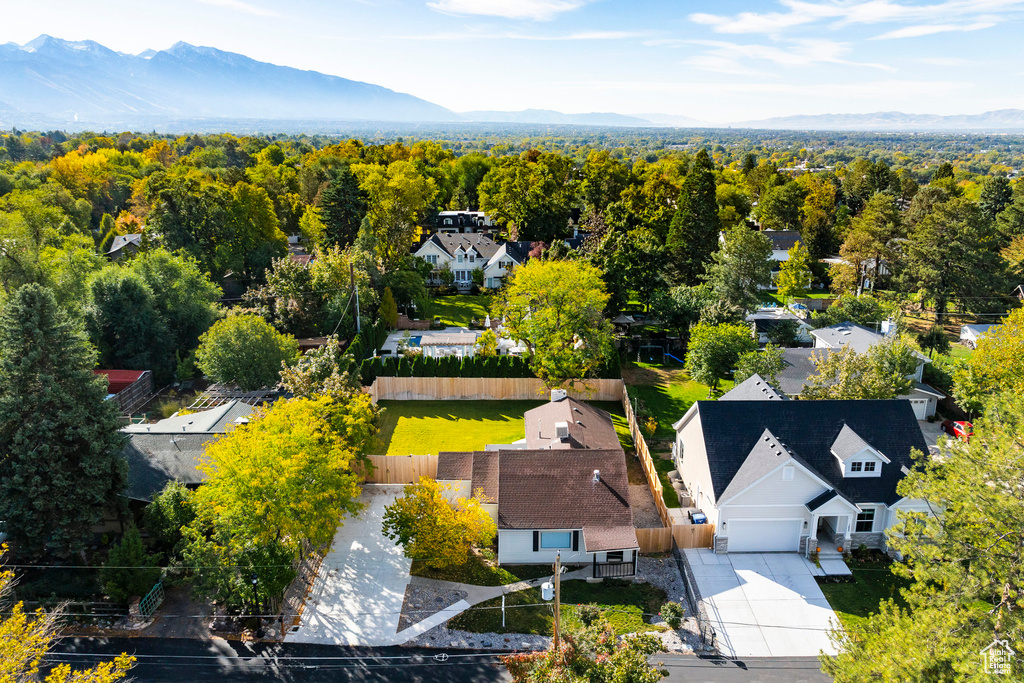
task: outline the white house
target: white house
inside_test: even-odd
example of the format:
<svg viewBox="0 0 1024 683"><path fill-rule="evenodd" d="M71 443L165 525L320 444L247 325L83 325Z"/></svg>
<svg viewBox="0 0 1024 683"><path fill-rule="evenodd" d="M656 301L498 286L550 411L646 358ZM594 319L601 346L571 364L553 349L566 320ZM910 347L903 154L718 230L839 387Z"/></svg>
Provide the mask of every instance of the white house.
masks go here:
<svg viewBox="0 0 1024 683"><path fill-rule="evenodd" d="M762 234L770 239L772 246L772 259L780 263L788 260L789 257L788 252L799 240L802 244L801 234L797 231L783 230L763 230Z"/></svg>
<svg viewBox="0 0 1024 683"><path fill-rule="evenodd" d="M527 261L530 248L528 242L512 242L498 243L488 235L477 233L434 233L413 252L414 256L423 258L435 268L430 283L437 284L437 273L446 266L454 273L456 287L467 290L473 284L473 270L483 270L483 286L490 288L500 287L503 278L516 266Z"/></svg>
<svg viewBox="0 0 1024 683"><path fill-rule="evenodd" d="M965 325L961 327L959 341L970 348L976 348L978 341L991 333L992 328L999 327L1001 323L994 323L990 324L981 324Z"/></svg>
<svg viewBox="0 0 1024 683"><path fill-rule="evenodd" d="M783 321L793 321L796 325L795 342L800 343L808 343L812 341L811 332L813 328L807 321L788 310L780 307L760 309L746 316L745 321L751 324L753 330L757 336L759 344L765 344L769 342L769 332L779 325Z"/></svg>
<svg viewBox="0 0 1024 683"><path fill-rule="evenodd" d="M866 353L869 349L885 340L886 336L848 321L837 325L813 330L809 333L814 339L814 351L803 349L786 350L787 368L778 376L783 385L783 391L789 395L798 394L811 375L816 373L813 357L825 358L830 351L851 348L858 353ZM913 351L918 363L913 373L907 375L914 383L910 393L905 397L911 404L919 420L935 415L938 401L946 397L943 393L923 382L923 366L932 360L918 352ZM799 380L800 386L795 385Z"/></svg>
<svg viewBox="0 0 1024 683"><path fill-rule="evenodd" d="M913 465L911 450L929 451L909 403L901 400L826 401L794 401L754 396L755 400L697 401L674 426L677 434L672 453L683 483L715 529L715 552L813 552L819 547L836 552L861 546L886 549L884 532L900 523L900 511L928 511L924 501L904 499L895 487Z"/></svg>

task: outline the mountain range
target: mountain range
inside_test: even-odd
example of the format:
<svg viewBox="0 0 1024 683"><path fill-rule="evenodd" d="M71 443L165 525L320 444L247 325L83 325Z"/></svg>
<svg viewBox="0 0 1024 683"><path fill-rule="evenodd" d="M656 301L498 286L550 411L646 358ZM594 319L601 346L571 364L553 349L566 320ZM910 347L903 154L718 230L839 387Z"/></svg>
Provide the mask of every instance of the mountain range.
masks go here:
<svg viewBox="0 0 1024 683"><path fill-rule="evenodd" d="M423 99L368 83L258 61L242 55L180 42L165 50L148 50L136 55L115 52L93 41L74 42L43 35L24 45L0 44L0 128L149 129L174 132L232 130L238 132L337 132L347 129L380 129L423 124L502 124L520 126L721 127L676 114L563 113L547 109L455 112ZM800 115L725 124L734 128L821 130L940 131L1024 131L1024 110L1008 109L973 115L944 116L881 112L866 114Z"/></svg>

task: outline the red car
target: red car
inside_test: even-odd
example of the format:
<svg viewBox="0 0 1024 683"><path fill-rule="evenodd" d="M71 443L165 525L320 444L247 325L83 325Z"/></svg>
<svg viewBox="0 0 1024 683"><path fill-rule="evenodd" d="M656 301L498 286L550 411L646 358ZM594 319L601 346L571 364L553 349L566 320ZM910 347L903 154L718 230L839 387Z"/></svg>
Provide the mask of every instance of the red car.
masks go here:
<svg viewBox="0 0 1024 683"><path fill-rule="evenodd" d="M966 441L973 435L973 424L965 421L954 421L948 419L942 422L941 427L942 431L956 438Z"/></svg>

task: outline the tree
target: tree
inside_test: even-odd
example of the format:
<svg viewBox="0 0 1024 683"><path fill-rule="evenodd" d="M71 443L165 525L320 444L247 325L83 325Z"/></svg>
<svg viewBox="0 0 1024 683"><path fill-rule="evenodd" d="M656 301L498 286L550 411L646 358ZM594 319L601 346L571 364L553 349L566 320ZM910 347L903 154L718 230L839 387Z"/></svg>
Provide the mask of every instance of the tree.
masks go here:
<svg viewBox="0 0 1024 683"><path fill-rule="evenodd" d="M482 489L469 499L461 498L450 501L450 487L424 477L419 482L405 487L403 496L384 509L383 532L385 536L402 544L405 557L424 562L428 567L439 568L463 565L468 561L471 550L475 547L485 547L492 543L497 532L496 526L489 513L481 507Z"/></svg>
<svg viewBox="0 0 1024 683"><path fill-rule="evenodd" d="M1009 180L1004 176L989 176L983 181L978 206L983 216L990 222L994 222L1000 213L1010 205L1013 200L1013 188Z"/></svg>
<svg viewBox="0 0 1024 683"><path fill-rule="evenodd" d="M198 262L186 256L172 254L164 249L150 249L135 256L128 264L128 269L142 278L153 293L153 305L163 321L168 335L167 345L173 350L186 354L196 348L199 336L209 328L217 317L216 303L222 295L221 289L210 281L208 276L200 270Z"/></svg>
<svg viewBox="0 0 1024 683"><path fill-rule="evenodd" d="M950 342L943 327L939 325L934 325L924 332L918 333L917 340L922 349L926 350L929 354L929 358L933 358L935 352L942 354L947 353L950 348Z"/></svg>
<svg viewBox="0 0 1024 683"><path fill-rule="evenodd" d="M874 346L865 353L857 353L850 346L837 351L832 351L825 356L813 355L817 370L801 393L801 398L817 400L828 399L891 399L907 394L913 386L912 376L917 368L918 360L910 346L899 338L890 338Z"/></svg>
<svg viewBox="0 0 1024 683"><path fill-rule="evenodd" d="M381 299L379 314L381 320L387 325L388 329L396 329L398 322L398 312L396 303L390 287L385 287Z"/></svg>
<svg viewBox="0 0 1024 683"><path fill-rule="evenodd" d="M359 389L358 369L353 354L344 352L337 336L333 335L327 338L322 346L312 349L301 355L296 363L290 366L281 366L281 386L297 397L311 397L316 395L343 396Z"/></svg>
<svg viewBox="0 0 1024 683"><path fill-rule="evenodd" d="M138 529L133 523L129 523L121 539L111 546L106 564L100 571L100 580L107 595L115 602L125 603L134 597L143 597L151 590L160 576L162 571L157 564L157 557L146 552Z"/></svg>
<svg viewBox="0 0 1024 683"><path fill-rule="evenodd" d="M150 370L165 377L169 376L171 356L167 328L163 318L157 311L153 292L140 276L117 265L110 265L95 276L90 285L92 302L86 311L86 319L91 338L98 348L102 366L119 369Z"/></svg>
<svg viewBox="0 0 1024 683"><path fill-rule="evenodd" d="M40 680L39 671L50 647L57 642L64 611L61 607L48 612L40 608L33 613L26 613L22 602L5 605L4 616L0 617L0 681L15 683L26 681ZM72 670L69 664L59 664L43 679L45 683L113 683L124 678L137 660L123 652L110 662L104 662L91 669L84 670L80 669ZM0 571L0 595L8 595L14 583L14 576L12 571Z"/></svg>
<svg viewBox="0 0 1024 683"><path fill-rule="evenodd" d="M778 346L785 347L795 346L800 327L796 320L788 319L777 320L776 324L769 328L766 333L769 342Z"/></svg>
<svg viewBox="0 0 1024 683"><path fill-rule="evenodd" d="M579 619L581 626L574 626L566 621L562 641L561 649L503 656L502 660L515 683L658 683L665 674L649 664L648 658L662 647L660 641L651 634L638 634L617 638L609 622L603 617L596 620Z"/></svg>
<svg viewBox="0 0 1024 683"><path fill-rule="evenodd" d="M677 211L670 224L666 245L669 252L669 264L675 284L693 285L698 283L716 247L720 228L715 181L712 163L706 150L702 149L696 156L690 172L685 178L678 198Z"/></svg>
<svg viewBox="0 0 1024 683"><path fill-rule="evenodd" d="M248 280L262 280L266 269L270 267L274 258L279 258L287 255L287 238L280 229L273 203L266 190L240 181L231 190L231 197L228 207L228 218L231 238L221 249L224 255L223 260L227 267Z"/></svg>
<svg viewBox="0 0 1024 683"><path fill-rule="evenodd" d="M778 294L786 301L808 296L812 275L810 265L811 261L809 251L798 240L787 253L788 259L780 263L780 270L778 278Z"/></svg>
<svg viewBox="0 0 1024 683"><path fill-rule="evenodd" d="M708 398L712 397L721 380L727 377L735 367L741 355L757 349L757 342L754 338L749 325L726 323L718 325L708 325L701 323L692 328L689 348L686 357L686 369L692 379L709 387Z"/></svg>
<svg viewBox="0 0 1024 683"><path fill-rule="evenodd" d="M773 386L777 384L777 375L784 370L787 364L784 359L784 352L782 348L769 343L762 351L753 351L745 353L739 357L734 375L735 382L739 383L756 374Z"/></svg>
<svg viewBox="0 0 1024 683"><path fill-rule="evenodd" d="M713 263L709 268L705 278L719 299L741 308L750 309L757 305L759 289L767 287L771 283L772 253L771 241L762 233L750 229L743 224L729 230L725 236L725 242L721 249L713 254Z"/></svg>
<svg viewBox="0 0 1024 683"><path fill-rule="evenodd" d="M899 318L899 311L892 302L883 302L870 295L865 294L860 296L842 295L825 311L812 313L811 324L816 328L826 327L848 322L871 328L875 328L882 320Z"/></svg>
<svg viewBox="0 0 1024 683"><path fill-rule="evenodd" d="M531 260L515 269L507 280L501 310L508 335L525 343L532 359L533 371L549 386L561 386L565 381L571 384L591 376L613 351L611 326L602 313L608 298L599 271L589 264L563 261L547 261Z"/></svg>
<svg viewBox="0 0 1024 683"><path fill-rule="evenodd" d="M197 517L193 499L193 491L181 483L173 480L168 482L162 490L154 496L152 501L145 509L143 516L143 526L154 543L155 548L169 558L176 558L180 553L183 527L188 526Z"/></svg>
<svg viewBox="0 0 1024 683"><path fill-rule="evenodd" d="M279 333L261 317L249 314L230 316L217 322L201 337L196 353L197 366L207 375L217 382L237 385L244 392L277 385L282 364L292 364L298 355L298 344L292 336Z"/></svg>
<svg viewBox="0 0 1024 683"><path fill-rule="evenodd" d="M812 260L817 261L833 253L835 248L835 226L837 206L837 179L831 174L805 173L797 178L797 183L805 190L806 194L800 210L801 227L800 232Z"/></svg>
<svg viewBox="0 0 1024 683"><path fill-rule="evenodd" d="M1024 429L1024 400L1008 391L995 398L981 420L976 422L970 443L940 444L941 456L929 459L918 453L918 464L898 485L899 496L926 502L926 512L900 512L900 523L888 535L889 546L903 557L903 562L892 565L893 572L911 582L902 592L906 608L888 602L860 628L832 635L840 654L822 658L823 671L840 683L865 683L869 681L898 681L979 682L1001 677L985 672L978 654L994 640L1006 640L1015 645L1024 640L1024 621L1019 605L1020 568L1024 565L1024 498L1020 485L1024 472L1020 435ZM1023 662L1018 656L1010 665L1007 681L1024 677Z"/></svg>
<svg viewBox="0 0 1024 683"><path fill-rule="evenodd" d="M718 205L718 212L719 220L723 228L730 228L737 225L745 225L751 209L750 199L746 193L740 186L727 183L721 183L716 186L716 201Z"/></svg>
<svg viewBox="0 0 1024 683"><path fill-rule="evenodd" d="M763 230L799 230L801 226L801 209L804 204L806 192L801 185L791 181L783 185L774 187L768 190L763 194L754 210L754 215Z"/></svg>
<svg viewBox="0 0 1024 683"><path fill-rule="evenodd" d="M482 332L477 339L475 354L479 357L494 357L498 355L498 339L494 330L488 329Z"/></svg>
<svg viewBox="0 0 1024 683"><path fill-rule="evenodd" d="M0 525L17 553L30 556L48 549L63 556L82 548L92 528L117 501L125 486L125 465L121 454L123 443L116 404L105 400L108 386L104 377L93 373L97 356L81 331L57 305L50 291L38 285L26 285L14 293L0 312L0 453Z"/></svg>
<svg viewBox="0 0 1024 683"><path fill-rule="evenodd" d="M374 164L360 164L353 167L353 171L359 180L359 186L368 198L367 222L374 238L376 255L383 271L387 272L397 268L414 242L418 229L419 216L436 194L436 185L433 179L424 177L409 161L396 161L385 167Z"/></svg>
<svg viewBox="0 0 1024 683"><path fill-rule="evenodd" d="M361 223L367 211L366 201L357 179L347 164L343 165L331 172L329 179L322 188L318 197L319 213L317 217L322 227L322 238L328 245L332 244L344 248L352 244L358 234ZM315 233L318 226L307 221L307 226L311 226Z"/></svg>
<svg viewBox="0 0 1024 683"><path fill-rule="evenodd" d="M919 291L923 299L933 302L937 323L942 324L952 299L960 310L968 310L968 300L973 311L999 307L999 301L993 307L991 297L1009 290L1005 277L1006 265L996 248L994 229L983 217L976 204L965 199L957 198L936 207L935 211L915 226L907 243L904 270L901 279L906 289Z"/></svg>
<svg viewBox="0 0 1024 683"><path fill-rule="evenodd" d="M1024 393L1024 308L1011 311L998 327L991 328L987 334L978 341L976 350L961 367L954 371L954 394L958 403L968 410L981 408L985 397L1001 391Z"/></svg>
<svg viewBox="0 0 1024 683"><path fill-rule="evenodd" d="M652 298L651 311L652 316L661 322L664 327L675 332L679 337L685 341L691 327L700 320L702 312L716 298L708 285L700 285L695 287L677 286L670 289L655 292Z"/></svg>
<svg viewBox="0 0 1024 683"><path fill-rule="evenodd" d="M291 566L301 552L330 542L343 514L357 512L360 476L351 470L354 462L361 462L374 432L376 410L367 394L358 394L341 401L329 397L299 398L277 401L263 414L238 427L208 446L201 468L208 481L195 492L196 519L184 529L182 560L185 567L203 568L194 578L199 591L237 605L251 598L250 576L256 574L261 600L279 597L294 575Z"/></svg>
<svg viewBox="0 0 1024 683"><path fill-rule="evenodd" d="M903 235L899 210L892 195L878 193L871 197L861 214L852 220L846 240L839 251L845 262L844 267L853 271L852 275L845 277L850 289L859 294L865 286L865 281L870 277L873 288L876 284L884 261L893 263L894 249L897 239Z"/></svg>

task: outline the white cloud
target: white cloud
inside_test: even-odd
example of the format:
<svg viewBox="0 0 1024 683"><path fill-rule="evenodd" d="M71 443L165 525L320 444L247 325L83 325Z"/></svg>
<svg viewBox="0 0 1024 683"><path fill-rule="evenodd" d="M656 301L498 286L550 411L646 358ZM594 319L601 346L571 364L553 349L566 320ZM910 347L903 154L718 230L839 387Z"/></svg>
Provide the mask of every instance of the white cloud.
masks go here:
<svg viewBox="0 0 1024 683"><path fill-rule="evenodd" d="M820 3L801 0L778 0L787 12L743 12L733 16L698 13L689 15L692 22L712 27L716 33L751 33L776 34L787 28L823 21L832 21L835 28L851 24L867 24L905 22L938 22L979 16L985 13L1019 11L1024 9L1024 0L953 0L923 5L910 5L888 0L827 0Z"/></svg>
<svg viewBox="0 0 1024 683"><path fill-rule="evenodd" d="M991 28L997 24L993 21L987 21L964 25L946 24L929 24L913 25L899 29L874 37L875 40L919 37L947 32L967 32Z"/></svg>
<svg viewBox="0 0 1024 683"><path fill-rule="evenodd" d="M685 63L695 68L726 73L748 73L749 69L744 68L741 64L742 59L761 63L768 62L781 66L794 68L810 66L819 63L826 63L873 68L888 71L896 71L893 67L884 64L855 62L844 58L850 49L848 44L822 39L789 40L790 46L784 47L705 40L687 41L692 44L702 45L708 48L704 53L687 59Z"/></svg>
<svg viewBox="0 0 1024 683"><path fill-rule="evenodd" d="M494 16L512 19L550 20L563 13L577 9L586 4L589 0L438 0L426 3L433 9L447 13Z"/></svg>
<svg viewBox="0 0 1024 683"><path fill-rule="evenodd" d="M257 16L263 16L267 17L280 16L277 12L248 3L241 0L196 0L200 3L239 11Z"/></svg>

